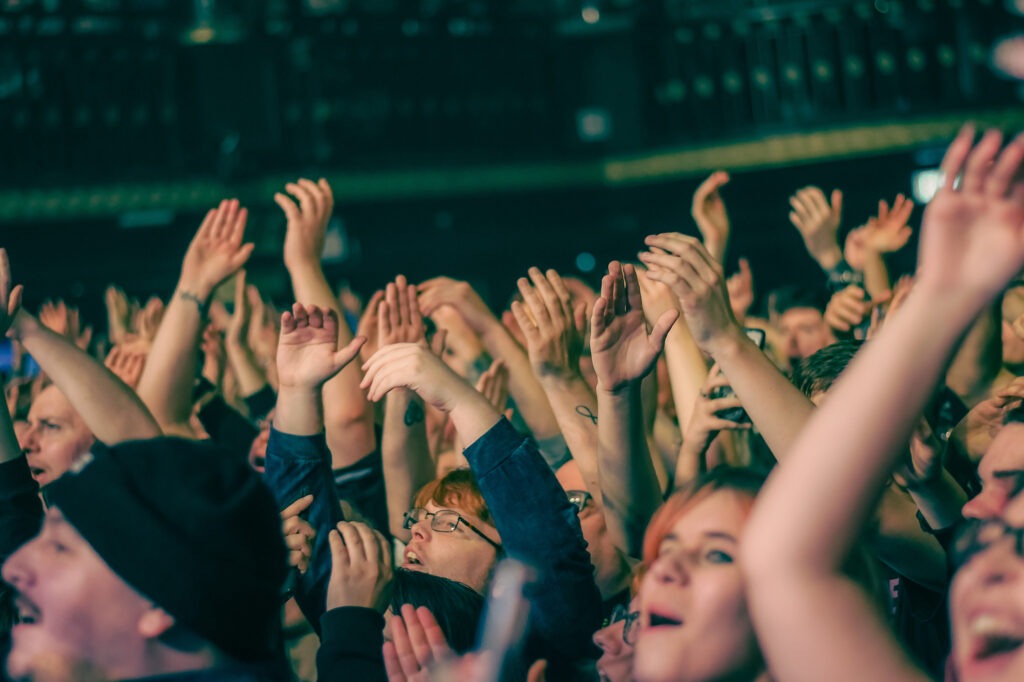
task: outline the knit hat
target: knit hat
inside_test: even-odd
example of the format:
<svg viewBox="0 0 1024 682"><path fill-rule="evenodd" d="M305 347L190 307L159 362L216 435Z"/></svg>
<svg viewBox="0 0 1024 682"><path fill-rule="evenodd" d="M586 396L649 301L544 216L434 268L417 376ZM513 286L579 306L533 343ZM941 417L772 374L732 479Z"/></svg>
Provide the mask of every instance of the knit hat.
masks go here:
<svg viewBox="0 0 1024 682"><path fill-rule="evenodd" d="M98 443L70 471L44 489L48 504L57 508L117 575L175 618L179 623L242 662L270 659L280 646L280 593L288 569L279 516L273 497L256 473L241 460L211 443L164 437L107 446Z"/></svg>

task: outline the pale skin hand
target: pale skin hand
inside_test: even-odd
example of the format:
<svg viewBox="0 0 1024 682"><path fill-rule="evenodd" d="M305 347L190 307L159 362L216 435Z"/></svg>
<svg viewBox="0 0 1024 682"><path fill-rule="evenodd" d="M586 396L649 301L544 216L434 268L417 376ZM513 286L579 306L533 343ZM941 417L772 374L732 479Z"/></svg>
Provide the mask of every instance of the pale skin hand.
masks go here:
<svg viewBox="0 0 1024 682"><path fill-rule="evenodd" d="M862 323L870 315L873 305L872 301L865 301L865 293L863 289L855 285L851 285L831 296L824 315L825 322L835 331L841 333L847 333Z"/></svg>
<svg viewBox="0 0 1024 682"><path fill-rule="evenodd" d="M254 287L248 287L246 281L246 274L243 269L236 275L235 288L234 312L227 320L225 336L225 346L230 366L237 380L240 394L245 397L254 395L268 383L267 376L248 344L252 314L250 299L253 295L259 297Z"/></svg>
<svg viewBox="0 0 1024 682"><path fill-rule="evenodd" d="M728 299L722 268L696 239L676 233L647 236L645 241L652 250L640 253L639 257L647 266L650 279L666 284L676 294L694 340L701 349L710 354L723 341L743 332L734 318Z"/></svg>
<svg viewBox="0 0 1024 682"><path fill-rule="evenodd" d="M715 364L711 370L697 402L691 418L685 429L676 468L675 483L677 488L691 481L707 468L704 459L707 449L721 430L749 430L751 425L747 423L738 423L719 417L716 413L728 409L742 407L741 401L734 395L713 399L709 398L710 393L717 388L729 386L728 380Z"/></svg>
<svg viewBox="0 0 1024 682"><path fill-rule="evenodd" d="M105 292L105 300L108 322L108 335L112 343L116 345L125 341L129 331L131 320L131 313L129 303L124 292L115 286L109 286Z"/></svg>
<svg viewBox="0 0 1024 682"><path fill-rule="evenodd" d="M237 200L222 200L219 207L209 211L189 246L183 261L179 283L179 291L187 291L205 302L216 287L242 267L252 253L254 244L243 244L244 233L247 219L247 209L240 207Z"/></svg>
<svg viewBox="0 0 1024 682"><path fill-rule="evenodd" d="M430 610L425 607L414 608L411 604L403 604L400 614L394 614L391 623L393 640L383 644L383 655L389 682L428 682L432 681L431 670L435 665L452 657L452 652L440 627Z"/></svg>
<svg viewBox="0 0 1024 682"><path fill-rule="evenodd" d="M698 187L693 197L691 214L696 223L708 250L719 263L723 261L730 234L730 223L725 204L718 191L731 180L727 172L717 171L704 180Z"/></svg>
<svg viewBox="0 0 1024 682"><path fill-rule="evenodd" d="M364 363L380 346L378 339L378 309L385 296L385 290L377 290L371 297L363 311L358 323L356 331L357 335L367 338L367 342L361 350L361 359Z"/></svg>
<svg viewBox="0 0 1024 682"><path fill-rule="evenodd" d="M599 389L614 393L641 379L649 373L664 345L665 338L678 317L678 311L666 310L656 322L649 336L646 330L639 284L634 267L630 264L623 265L613 261L609 266L609 273L602 282L602 295L595 303L591 318L591 352Z"/></svg>
<svg viewBox="0 0 1024 682"><path fill-rule="evenodd" d="M837 235L841 220L843 195L840 190L833 190L830 202L819 188L810 186L797 191L790 199L791 212L788 217L800 234L809 253L823 269L830 270L838 264L842 257L838 244Z"/></svg>
<svg viewBox="0 0 1024 682"><path fill-rule="evenodd" d="M13 285L8 255L5 249L0 248L0 339L4 336L12 324L20 308L23 289L22 285ZM0 463L5 463L14 460L23 454L16 437L6 403L0 410Z"/></svg>
<svg viewBox="0 0 1024 682"><path fill-rule="evenodd" d="M569 380L579 376L579 359L583 349L583 340L573 323L577 316L570 303L570 295L557 272L549 269L545 275L537 268L529 268L530 279L521 278L516 282L524 302L512 302L511 310L525 337L529 357L535 374L542 380L548 377Z"/></svg>
<svg viewBox="0 0 1024 682"><path fill-rule="evenodd" d="M420 307L424 314L430 316L439 306L448 305L455 309L477 334L482 334L494 325L500 323L477 293L467 282L454 280L447 277L438 277L422 282L418 287Z"/></svg>
<svg viewBox="0 0 1024 682"><path fill-rule="evenodd" d="M348 606L383 610L387 589L392 580L391 552L389 543L382 534L363 523L342 521L328 535L332 561L332 569L327 589L326 610Z"/></svg>
<svg viewBox="0 0 1024 682"><path fill-rule="evenodd" d="M280 513L282 524L282 532L288 553L288 560L289 566L298 569L300 573L305 573L308 568L311 557L313 542L316 536L316 530L298 515L309 509L314 499L314 495L307 495L293 502Z"/></svg>
<svg viewBox="0 0 1024 682"><path fill-rule="evenodd" d="M284 193L275 193L274 200L286 215L288 226L285 239L284 252L285 263L289 270L313 262L319 264L324 244L326 228L332 214L334 203L333 193L327 181L322 178L316 182L303 178L285 185L286 191L298 199L298 205Z"/></svg>

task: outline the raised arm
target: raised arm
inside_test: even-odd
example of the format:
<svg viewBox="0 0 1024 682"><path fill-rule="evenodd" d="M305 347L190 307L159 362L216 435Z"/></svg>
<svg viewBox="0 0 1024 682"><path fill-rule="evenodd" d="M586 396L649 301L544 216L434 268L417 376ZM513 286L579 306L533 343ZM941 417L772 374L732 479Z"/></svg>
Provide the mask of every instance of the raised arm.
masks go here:
<svg viewBox="0 0 1024 682"><path fill-rule="evenodd" d="M838 243L837 236L841 220L843 194L839 189L832 191L831 200L827 199L821 189L813 186L808 186L796 192L790 199L791 211L789 215L790 220L798 230L808 252L824 271L828 272L835 268L844 258Z"/></svg>
<svg viewBox="0 0 1024 682"><path fill-rule="evenodd" d="M218 208L209 211L187 250L183 261L179 280L155 337L137 387L137 393L167 434L195 437L191 424L193 382L195 377L199 343L205 322L207 306L216 287L241 268L252 253L253 244L242 244L248 212L235 200L223 200Z"/></svg>
<svg viewBox="0 0 1024 682"><path fill-rule="evenodd" d="M652 370L670 329L678 318L678 311L664 311L647 335L639 284L634 266L613 261L602 280L601 295L595 303L591 318L591 352L597 378L599 479L607 525L617 544L632 556L638 556L648 521L662 501L661 489L654 468L646 437L641 400L641 380Z"/></svg>
<svg viewBox="0 0 1024 682"><path fill-rule="evenodd" d="M418 395L406 389L395 389L387 395L384 417L381 448L390 531L393 536L407 543L411 533L404 525L404 516L410 507L414 496L419 489L434 478L435 469L428 442L423 401ZM426 344L424 323L418 307L416 286L407 283L405 276L399 275L394 282L387 285L384 299L379 303L377 316L378 326L377 338L381 347L397 343L409 343Z"/></svg>
<svg viewBox="0 0 1024 682"><path fill-rule="evenodd" d="M691 214L698 228L707 249L718 262L723 262L727 250L731 227L725 204L719 193L720 189L731 180L727 172L716 171L702 182L694 193L691 210Z"/></svg>
<svg viewBox="0 0 1024 682"><path fill-rule="evenodd" d="M530 279L520 278L517 283L524 302L513 302L511 309L525 337L529 358L533 371L544 391L572 457L576 461L591 495L599 492L597 454L597 401L593 391L580 372L579 358L584 346L585 304L581 304L576 311L572 310L569 293L557 272L551 269L545 274L535 267L529 270Z"/></svg>
<svg viewBox="0 0 1024 682"><path fill-rule="evenodd" d="M225 348L228 360L238 383L239 394L243 398L250 397L258 393L268 385L266 374L260 366L248 344L249 329L252 311L249 302L250 295L247 287L245 270L240 270L236 277L235 286L234 309L225 331Z"/></svg>
<svg viewBox="0 0 1024 682"><path fill-rule="evenodd" d="M468 283L444 277L439 277L423 282L419 287L421 309L427 315L431 315L438 307L447 306L454 308L468 325L480 338L487 352L495 359L503 360L509 372L511 394L516 407L538 442L560 435L558 423L545 395L544 390L532 372L530 361L526 353Z"/></svg>
<svg viewBox="0 0 1024 682"><path fill-rule="evenodd" d="M968 127L952 143L941 166L946 181L925 212L917 283L897 315L857 357L794 444L785 463L772 476L757 502L744 534L742 558L748 586L748 602L769 667L780 680L922 680L926 678L911 665L862 591L840 573L840 569L960 338L976 315L1024 265L1024 214L1020 188L1011 181L1024 159L1024 140L1018 138L997 158L1002 136L991 131L972 149L973 130ZM959 191L953 184L963 170Z"/></svg>
<svg viewBox="0 0 1024 682"><path fill-rule="evenodd" d="M337 317L334 310L296 304L281 318L281 331L276 358L280 383L275 414L266 453L265 479L281 509L285 509L303 496L314 495L306 519L316 533L308 569L304 574L295 577L295 598L309 622L319 632L321 615L324 610L331 565L328 535L343 518L331 474L330 461L324 437L322 386L356 357L364 339L358 337L339 351L337 345Z"/></svg>
<svg viewBox="0 0 1024 682"><path fill-rule="evenodd" d="M13 285L8 255L5 249L0 248L0 338L4 337L8 330L12 327L20 309L23 290L21 285ZM16 437L6 401L0 410L0 465L13 461L22 456L23 452Z"/></svg>
<svg viewBox="0 0 1024 682"><path fill-rule="evenodd" d="M273 197L288 218L284 249L284 262L289 274L296 299L334 312L337 317L338 344L343 347L353 340L353 336L341 313L339 304L323 273L321 258L326 231L334 205L333 195L327 181L322 179L315 183L305 178L285 186L286 191L298 199L298 204L285 194L278 193ZM327 443L332 455L332 466L337 469L353 464L373 451L377 445L373 422L373 409L359 386L362 376L359 365L355 363L345 368L322 388Z"/></svg>

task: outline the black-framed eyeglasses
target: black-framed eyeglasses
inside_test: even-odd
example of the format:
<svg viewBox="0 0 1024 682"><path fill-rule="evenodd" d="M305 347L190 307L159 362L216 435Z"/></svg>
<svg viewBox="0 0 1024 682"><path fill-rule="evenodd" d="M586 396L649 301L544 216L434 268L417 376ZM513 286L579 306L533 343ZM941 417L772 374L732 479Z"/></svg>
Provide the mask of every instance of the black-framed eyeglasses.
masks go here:
<svg viewBox="0 0 1024 682"><path fill-rule="evenodd" d="M569 501L576 509L577 515L582 514L586 506L588 501L593 499L592 495L589 492L580 490L568 490L566 493Z"/></svg>
<svg viewBox="0 0 1024 682"><path fill-rule="evenodd" d="M972 519L962 522L956 531L950 549L950 558L954 567L958 569L968 562L975 556L1007 536L1012 537L1014 551L1018 557L1024 558L1024 528L1012 527L1000 519Z"/></svg>
<svg viewBox="0 0 1024 682"><path fill-rule="evenodd" d="M404 528L409 529L424 518L430 518L430 527L434 532L451 533L456 531L460 523L464 525L495 548L498 552L502 552L502 545L494 541L473 525L456 511L444 509L434 512L430 512L423 508L413 508L404 514Z"/></svg>
<svg viewBox="0 0 1024 682"><path fill-rule="evenodd" d="M627 606L620 604L615 606L609 618L605 623L605 628L624 620L622 635L622 639L624 643L630 646L634 646L639 628L638 624L640 615L639 611L629 611Z"/></svg>

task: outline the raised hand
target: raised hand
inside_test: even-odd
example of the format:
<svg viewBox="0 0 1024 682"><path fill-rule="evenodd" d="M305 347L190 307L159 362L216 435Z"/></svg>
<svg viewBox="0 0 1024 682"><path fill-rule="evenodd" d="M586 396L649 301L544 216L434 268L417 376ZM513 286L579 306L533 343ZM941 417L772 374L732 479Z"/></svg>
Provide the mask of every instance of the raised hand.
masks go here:
<svg viewBox="0 0 1024 682"><path fill-rule="evenodd" d="M745 258L740 258L738 262L738 272L728 278L726 282L729 300L736 320L742 324L754 300L753 278L749 263Z"/></svg>
<svg viewBox="0 0 1024 682"><path fill-rule="evenodd" d="M108 326L108 338L115 345L126 341L131 327L132 317L131 307L124 292L115 286L111 285L105 291L105 304L107 312Z"/></svg>
<svg viewBox="0 0 1024 682"><path fill-rule="evenodd" d="M284 247L284 260L288 270L312 263L320 264L327 226L333 210L334 200L331 189L326 180L322 178L317 182L302 178L296 182L285 184L285 190L298 199L298 204L284 193L275 193L274 200L283 211L287 220L287 228Z"/></svg>
<svg viewBox="0 0 1024 682"><path fill-rule="evenodd" d="M704 469L700 465L707 449L721 430L745 430L750 428L750 423L738 422L723 418L720 414L724 411L743 407L738 397L731 393L722 397L714 397L716 390L729 386L728 379L715 364L710 371L707 379L696 402L690 419L684 430L680 456L688 458L688 464L691 468L686 474L690 479Z"/></svg>
<svg viewBox="0 0 1024 682"><path fill-rule="evenodd" d="M78 309L72 306L67 306L63 300L58 299L57 301L46 301L41 308L38 318L41 324L59 335L68 339L81 349L86 350L91 342L93 330L91 326L82 327L80 314Z"/></svg>
<svg viewBox="0 0 1024 682"><path fill-rule="evenodd" d="M450 412L461 396L465 396L467 391L475 395L476 391L467 384L430 350L421 344L400 343L382 347L363 365L364 375L361 387L368 390L368 400L378 401L394 388L405 388L415 391L428 404L445 412Z"/></svg>
<svg viewBox="0 0 1024 682"><path fill-rule="evenodd" d="M247 218L247 209L239 207L238 199L222 200L218 208L209 211L189 246L183 261L179 286L179 294L196 300L203 305L216 287L242 267L251 255L254 244L242 244Z"/></svg>
<svg viewBox="0 0 1024 682"><path fill-rule="evenodd" d="M447 277L437 277L421 283L418 287L420 308L424 315L432 316L440 306L449 306L456 310L474 332L478 334L483 333L489 325L500 323L479 295L467 282L455 280Z"/></svg>
<svg viewBox="0 0 1024 682"><path fill-rule="evenodd" d="M842 191L833 190L830 203L820 188L809 186L797 191L790 199L791 211L789 215L790 220L799 232L810 255L826 270L836 266L841 257L837 237L842 211Z"/></svg>
<svg viewBox="0 0 1024 682"><path fill-rule="evenodd" d="M5 249L0 248L0 337L3 337L11 326L20 308L23 290L22 285L13 285L8 255Z"/></svg>
<svg viewBox="0 0 1024 682"><path fill-rule="evenodd" d="M825 322L835 331L844 334L849 333L864 322L871 313L874 303L865 300L866 295L864 290L856 285L850 285L832 296L826 308L824 315Z"/></svg>
<svg viewBox="0 0 1024 682"><path fill-rule="evenodd" d="M691 212L707 249L721 262L728 242L730 231L730 223L724 202L718 191L731 180L727 172L717 171L702 182L694 193Z"/></svg>
<svg viewBox="0 0 1024 682"><path fill-rule="evenodd" d="M639 284L634 266L613 261L609 264L608 273L602 279L601 294L595 303L591 318L591 353L599 388L611 392L616 392L641 379L649 373L664 345L665 338L678 317L678 311L666 310L656 322L649 336L645 324Z"/></svg>
<svg viewBox="0 0 1024 682"><path fill-rule="evenodd" d="M150 342L154 339L161 323L165 312L165 306L163 301L159 298L155 296L150 298L142 309L137 309L133 315L133 327L141 338Z"/></svg>
<svg viewBox="0 0 1024 682"><path fill-rule="evenodd" d="M577 316L571 305L569 293L557 272L549 269L545 275L537 268L529 268L529 280L521 278L516 282L524 302L513 301L511 310L525 338L529 357L535 374L542 379L549 377L563 379L579 375L579 360L585 342L575 322Z"/></svg>
<svg viewBox="0 0 1024 682"><path fill-rule="evenodd" d="M247 291L246 274L245 270L241 270L236 276L234 298L234 308L232 314L223 328L225 332L225 343L229 346L240 347L247 346L252 311L249 301L249 296Z"/></svg>
<svg viewBox="0 0 1024 682"><path fill-rule="evenodd" d="M490 367L482 373L475 386L476 390L481 393L498 412L503 413L506 409L509 396L509 373L506 365L500 359L492 362Z"/></svg>
<svg viewBox="0 0 1024 682"><path fill-rule="evenodd" d="M666 284L678 297L681 309L694 340L702 350L712 355L718 343L734 334L744 334L735 319L729 301L722 267L698 240L678 233L667 233L648 236L644 241L652 250L639 253L640 260L648 267L648 278Z"/></svg>
<svg viewBox="0 0 1024 682"><path fill-rule="evenodd" d="M428 682L432 681L431 670L435 665L453 656L444 634L430 610L425 607L414 608L411 604L403 604L400 614L394 614L391 621L392 633L392 641L383 643L383 655L388 678L388 682Z"/></svg>
<svg viewBox="0 0 1024 682"><path fill-rule="evenodd" d="M916 287L930 292L954 295L968 305L965 311L982 305L993 298L1020 269L1024 261L1024 184L1017 177L1024 159L1024 135L1019 135L1001 151L1002 134L992 129L974 146L974 129L966 125L948 149L941 165L945 181L924 211ZM959 187L954 188L957 176L961 176Z"/></svg>
<svg viewBox="0 0 1024 682"><path fill-rule="evenodd" d="M107 368L127 385L133 389L137 388L145 363L149 345L144 342L135 342L133 343L115 345L108 354L104 363Z"/></svg>
<svg viewBox="0 0 1024 682"><path fill-rule="evenodd" d="M282 524L282 532L288 553L288 562L291 567L298 569L300 573L305 573L308 568L311 558L313 542L316 536L316 531L307 521L301 518L300 514L309 509L313 502L314 496L310 494L296 500L280 512Z"/></svg>
<svg viewBox="0 0 1024 682"><path fill-rule="evenodd" d="M337 315L331 310L322 310L316 306L305 306L295 302L291 311L283 314L281 320L281 332L277 352L278 379L281 387L311 389L318 389L354 359L365 339L357 337L343 349L337 351Z"/></svg>
<svg viewBox="0 0 1024 682"><path fill-rule="evenodd" d="M363 523L342 521L328 535L332 561L331 575L328 583L326 605L327 609L349 606L377 609L383 611L388 590L392 577L392 567L390 543L382 534Z"/></svg>
<svg viewBox="0 0 1024 682"><path fill-rule="evenodd" d="M397 275L395 282L386 285L383 300L379 300L377 312L377 340L380 347L398 343L425 343L425 327L419 306L416 286L409 284L403 275Z"/></svg>
<svg viewBox="0 0 1024 682"><path fill-rule="evenodd" d="M918 486L933 479L940 474L944 463L947 444L937 437L925 419L921 419L911 439L907 455L894 472L893 476L896 483L904 488Z"/></svg>

